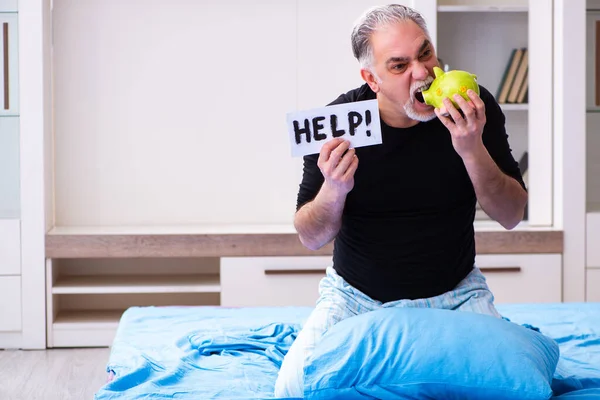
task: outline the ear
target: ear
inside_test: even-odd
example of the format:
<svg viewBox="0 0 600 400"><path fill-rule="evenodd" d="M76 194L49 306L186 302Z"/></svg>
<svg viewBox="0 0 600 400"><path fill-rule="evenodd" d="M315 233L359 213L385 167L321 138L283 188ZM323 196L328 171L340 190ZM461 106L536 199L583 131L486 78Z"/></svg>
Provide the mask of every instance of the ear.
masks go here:
<svg viewBox="0 0 600 400"><path fill-rule="evenodd" d="M376 93L379 91L379 85L375 77L371 71L364 68L360 70L361 76L365 82L369 85L372 91Z"/></svg>

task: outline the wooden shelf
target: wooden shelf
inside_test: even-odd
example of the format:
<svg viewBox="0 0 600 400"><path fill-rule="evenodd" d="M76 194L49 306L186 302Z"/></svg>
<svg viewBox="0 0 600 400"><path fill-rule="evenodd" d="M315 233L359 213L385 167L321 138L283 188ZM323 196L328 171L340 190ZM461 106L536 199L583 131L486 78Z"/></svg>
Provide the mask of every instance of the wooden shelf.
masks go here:
<svg viewBox="0 0 600 400"><path fill-rule="evenodd" d="M500 106L503 111L526 111L530 108L528 104L519 104L505 103L501 103Z"/></svg>
<svg viewBox="0 0 600 400"><path fill-rule="evenodd" d="M139 257L212 257L235 256L276 256L331 255L333 248L331 244L315 252L306 249L299 240L293 226L279 225L275 226L242 226L156 227L56 227L46 234L46 258L107 258L120 257L124 258Z"/></svg>
<svg viewBox="0 0 600 400"><path fill-rule="evenodd" d="M329 244L317 251L310 251L301 244L296 233L219 233L215 234L201 233L178 233L175 228L166 233L151 233L153 229L146 227L138 233L132 228L114 228L113 232L130 232L126 233L106 233L107 229L103 227L97 229L91 228L84 230L70 230L66 228L55 228L46 235L46 258L113 258L168 257L210 257L265 256L314 256L331 255L333 251L333 244ZM478 254L533 253L563 253L563 231L522 226L508 232L494 222L478 221L475 225L477 250ZM159 228L154 232L162 232Z"/></svg>
<svg viewBox="0 0 600 400"><path fill-rule="evenodd" d="M115 294L148 293L217 293L221 291L219 275L203 275L142 275L120 276L115 275L109 276L98 275L94 276L59 276L52 288L52 294Z"/></svg>
<svg viewBox="0 0 600 400"><path fill-rule="evenodd" d="M74 311L66 311L64 310L59 312L56 318L52 324L54 330L70 330L93 329L107 329L109 330L116 329L124 310L96 310Z"/></svg>
<svg viewBox="0 0 600 400"><path fill-rule="evenodd" d="M528 12L528 6L510 5L441 5L437 8L439 12Z"/></svg>
<svg viewBox="0 0 600 400"><path fill-rule="evenodd" d="M296 232L294 226L290 224L208 224L204 225L151 225L127 226L55 226L46 234L51 235L119 235L211 235L232 235L236 234L245 235L250 234L254 235L261 234L287 234Z"/></svg>
<svg viewBox="0 0 600 400"><path fill-rule="evenodd" d="M58 314L48 331L48 341L49 347L89 347L110 346L114 339L115 334L118 328L119 322L124 310L100 310L68 311L62 310Z"/></svg>

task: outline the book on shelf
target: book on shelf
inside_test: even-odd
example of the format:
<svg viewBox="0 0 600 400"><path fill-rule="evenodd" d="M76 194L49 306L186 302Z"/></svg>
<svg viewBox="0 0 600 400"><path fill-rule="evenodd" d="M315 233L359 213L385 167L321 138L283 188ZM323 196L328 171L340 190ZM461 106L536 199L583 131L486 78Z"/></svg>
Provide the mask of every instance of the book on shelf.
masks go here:
<svg viewBox="0 0 600 400"><path fill-rule="evenodd" d="M528 52L527 48L514 48L511 53L500 83L497 95L497 99L498 103L522 103L526 101L528 82Z"/></svg>
<svg viewBox="0 0 600 400"><path fill-rule="evenodd" d="M528 73L527 73L518 93L516 103L521 103L519 104L526 103L528 100Z"/></svg>
<svg viewBox="0 0 600 400"><path fill-rule="evenodd" d="M518 95L524 83L527 76L528 70L528 53L527 49L525 49L519 63L519 66L515 75L514 80L511 86L507 100L508 103L517 103Z"/></svg>

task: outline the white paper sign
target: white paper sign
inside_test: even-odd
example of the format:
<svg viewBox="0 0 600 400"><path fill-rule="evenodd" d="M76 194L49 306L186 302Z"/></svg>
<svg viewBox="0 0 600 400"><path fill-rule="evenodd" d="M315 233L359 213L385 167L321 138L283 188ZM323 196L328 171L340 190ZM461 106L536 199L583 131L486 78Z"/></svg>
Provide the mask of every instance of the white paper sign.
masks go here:
<svg viewBox="0 0 600 400"><path fill-rule="evenodd" d="M350 141L352 148L380 144L382 140L379 111L377 100L371 100L335 105L287 114L287 124L291 147L292 157L319 153L323 144L335 138L340 137Z"/></svg>

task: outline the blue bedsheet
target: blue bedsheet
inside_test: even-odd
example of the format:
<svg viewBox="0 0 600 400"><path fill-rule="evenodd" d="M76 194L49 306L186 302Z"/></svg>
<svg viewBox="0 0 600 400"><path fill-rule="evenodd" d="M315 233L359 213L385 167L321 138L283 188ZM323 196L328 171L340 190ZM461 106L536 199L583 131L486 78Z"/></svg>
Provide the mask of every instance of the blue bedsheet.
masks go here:
<svg viewBox="0 0 600 400"><path fill-rule="evenodd" d="M555 396L578 390L595 388L581 394L593 395L598 397L581 397L582 399L593 398L600 398L600 303L565 303L563 304L534 304L512 305L497 305L499 312L515 323L524 324L530 324L540 329L542 333L556 340L559 345L561 355L557 367L552 386ZM575 399L579 397L567 397Z"/></svg>
<svg viewBox="0 0 600 400"><path fill-rule="evenodd" d="M112 348L106 371L114 372L115 378L98 391L95 400L122 399L271 399L277 372L285 354L312 309L307 307L228 308L216 307L132 307L123 314ZM532 325L559 342L561 356L552 386L558 400L584 400L600 398L600 304L570 304L550 304L504 305L498 306L499 311L515 323Z"/></svg>
<svg viewBox="0 0 600 400"><path fill-rule="evenodd" d="M112 347L107 370L115 375L113 381L105 385L95 396L96 400L117 399L232 399L273 398L274 381L284 356L311 309L302 307L260 308L184 307L132 307L123 314Z"/></svg>

